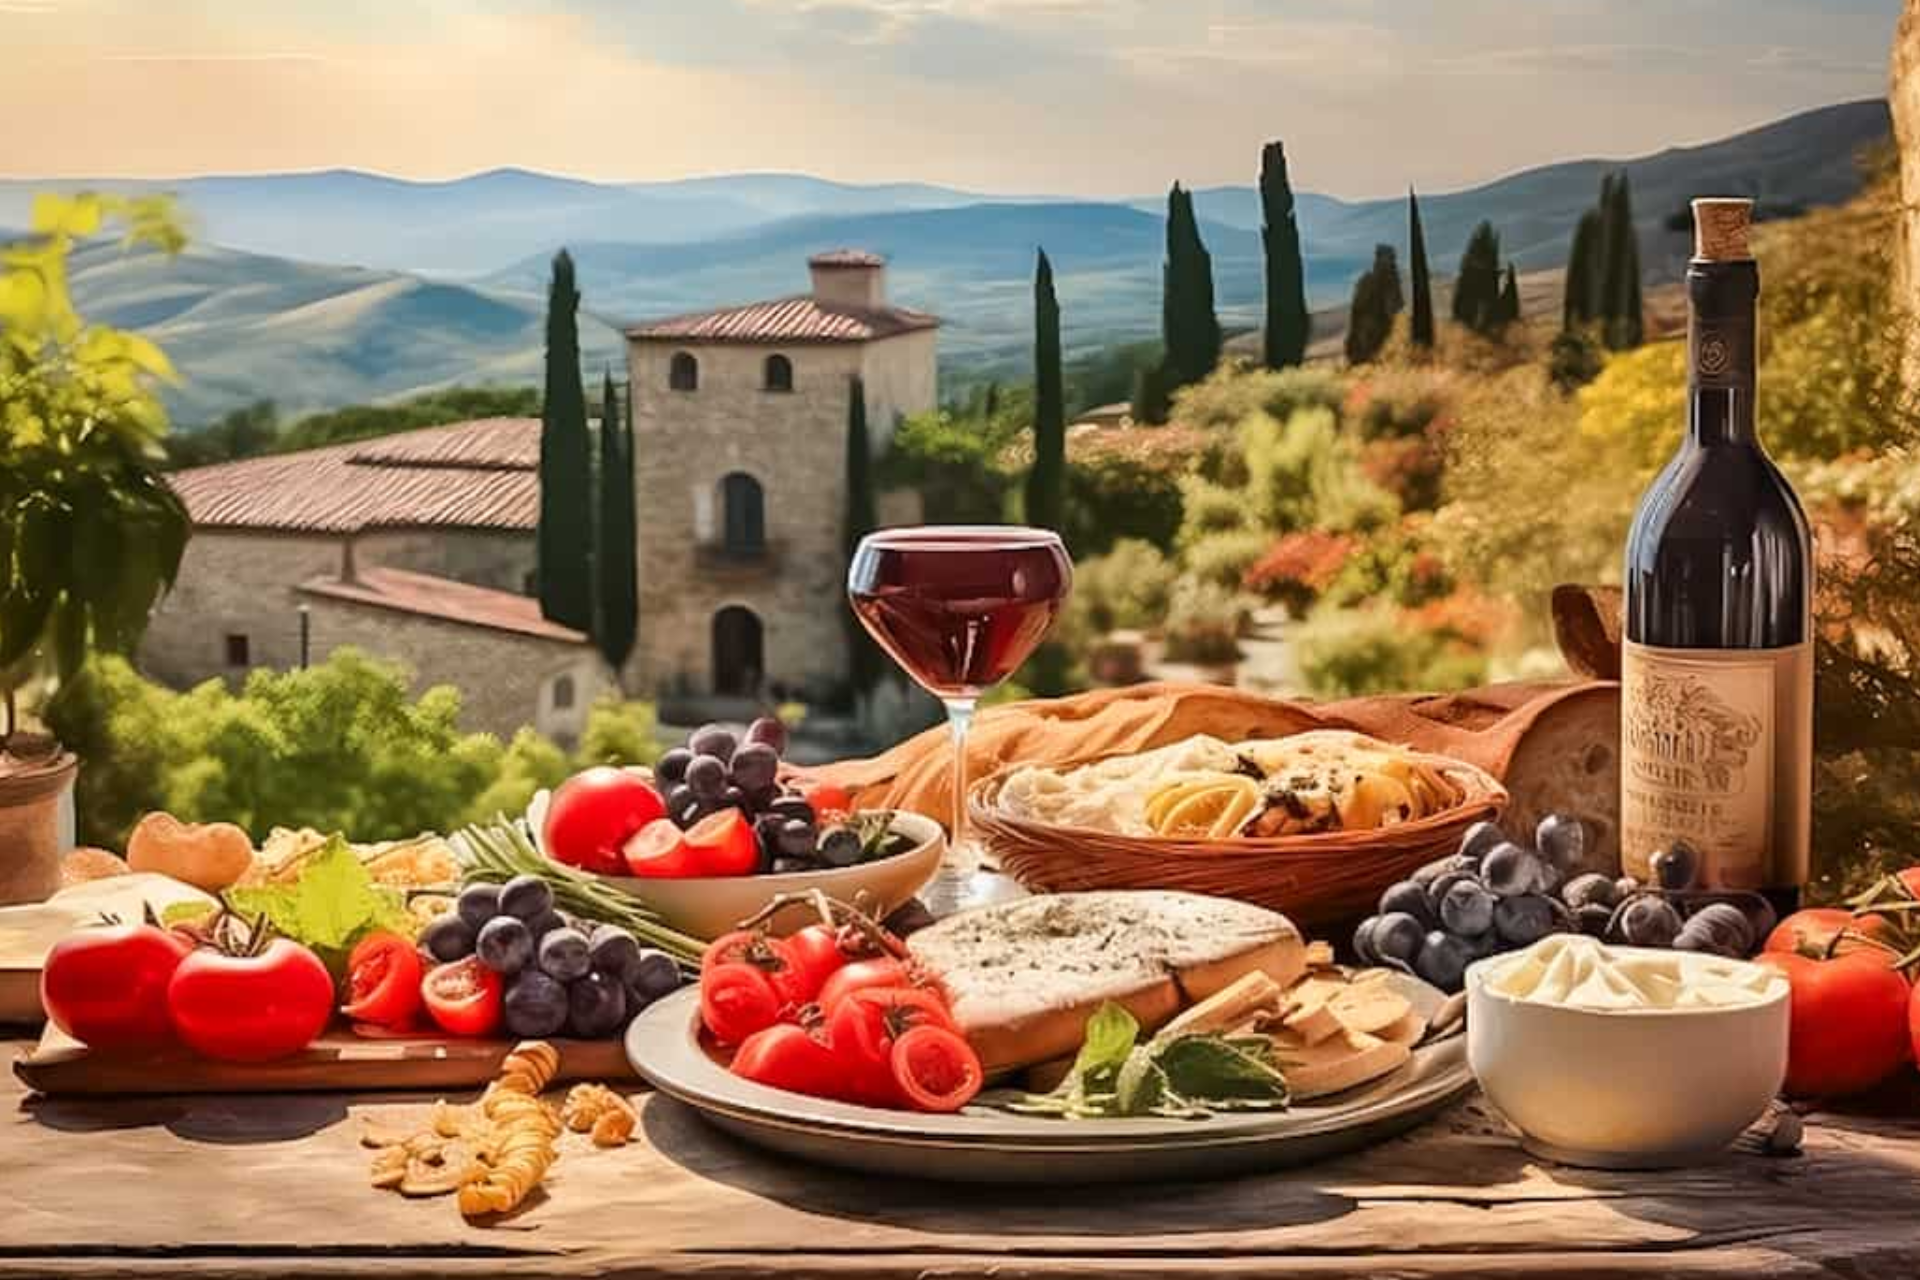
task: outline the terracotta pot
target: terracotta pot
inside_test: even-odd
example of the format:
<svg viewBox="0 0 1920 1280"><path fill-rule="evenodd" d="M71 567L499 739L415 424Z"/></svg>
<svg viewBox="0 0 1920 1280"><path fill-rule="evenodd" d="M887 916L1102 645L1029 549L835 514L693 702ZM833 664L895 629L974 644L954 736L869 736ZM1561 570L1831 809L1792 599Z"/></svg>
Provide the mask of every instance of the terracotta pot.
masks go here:
<svg viewBox="0 0 1920 1280"><path fill-rule="evenodd" d="M52 743L42 739L33 746L44 749L24 754L20 744L11 752L0 752L0 905L44 901L59 888L61 847L59 817L62 798L73 784L78 768L78 758Z"/></svg>

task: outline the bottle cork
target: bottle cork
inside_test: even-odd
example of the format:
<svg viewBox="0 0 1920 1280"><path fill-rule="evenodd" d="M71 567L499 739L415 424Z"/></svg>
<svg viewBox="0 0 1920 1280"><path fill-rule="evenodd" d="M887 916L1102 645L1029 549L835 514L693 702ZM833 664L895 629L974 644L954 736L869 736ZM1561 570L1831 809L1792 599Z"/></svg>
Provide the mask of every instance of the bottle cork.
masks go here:
<svg viewBox="0 0 1920 1280"><path fill-rule="evenodd" d="M1695 261L1742 261L1751 259L1748 234L1752 215L1752 200L1744 198L1699 198L1692 201L1695 236Z"/></svg>

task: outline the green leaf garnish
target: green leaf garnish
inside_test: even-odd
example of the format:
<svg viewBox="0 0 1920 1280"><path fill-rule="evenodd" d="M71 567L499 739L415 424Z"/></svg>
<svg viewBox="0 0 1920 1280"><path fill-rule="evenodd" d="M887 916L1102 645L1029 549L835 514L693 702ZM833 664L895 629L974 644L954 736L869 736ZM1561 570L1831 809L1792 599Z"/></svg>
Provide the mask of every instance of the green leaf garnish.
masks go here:
<svg viewBox="0 0 1920 1280"><path fill-rule="evenodd" d="M326 955L343 952L367 932L384 928L410 936L414 929L400 892L376 884L342 836L337 833L304 861L298 878L290 883L243 887L229 890L226 897L231 909L244 916L264 917L276 932Z"/></svg>

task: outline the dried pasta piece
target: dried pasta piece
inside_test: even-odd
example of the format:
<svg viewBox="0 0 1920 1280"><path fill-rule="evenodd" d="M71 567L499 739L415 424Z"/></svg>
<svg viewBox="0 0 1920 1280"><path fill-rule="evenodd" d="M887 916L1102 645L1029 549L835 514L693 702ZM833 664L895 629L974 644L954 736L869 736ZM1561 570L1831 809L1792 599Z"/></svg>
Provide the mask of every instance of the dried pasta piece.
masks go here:
<svg viewBox="0 0 1920 1280"><path fill-rule="evenodd" d="M604 1085L583 1083L575 1085L566 1098L562 1113L563 1120L570 1130L589 1134L595 1145L604 1148L624 1145L630 1138L637 1122L637 1117L628 1101Z"/></svg>
<svg viewBox="0 0 1920 1280"><path fill-rule="evenodd" d="M559 1068L559 1052L548 1042L541 1040L521 1041L503 1060L494 1087L503 1090L537 1096L551 1083Z"/></svg>

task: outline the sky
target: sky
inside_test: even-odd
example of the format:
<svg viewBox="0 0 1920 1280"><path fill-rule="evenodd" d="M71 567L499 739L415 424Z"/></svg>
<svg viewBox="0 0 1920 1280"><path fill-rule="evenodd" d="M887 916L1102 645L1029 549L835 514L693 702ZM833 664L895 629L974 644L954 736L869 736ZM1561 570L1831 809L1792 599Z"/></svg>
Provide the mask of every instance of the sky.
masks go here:
<svg viewBox="0 0 1920 1280"><path fill-rule="evenodd" d="M1262 141L1284 139L1298 186L1352 198L1466 186L1536 164L1587 156L1622 157L1717 138L1806 108L1883 93L1896 0L0 0L0 175L19 178L158 177L350 167L415 178L447 178L506 165L612 181L747 171L805 172L848 181L920 180L997 192L1094 195L1151 194L1177 178L1198 186L1251 181Z"/></svg>

